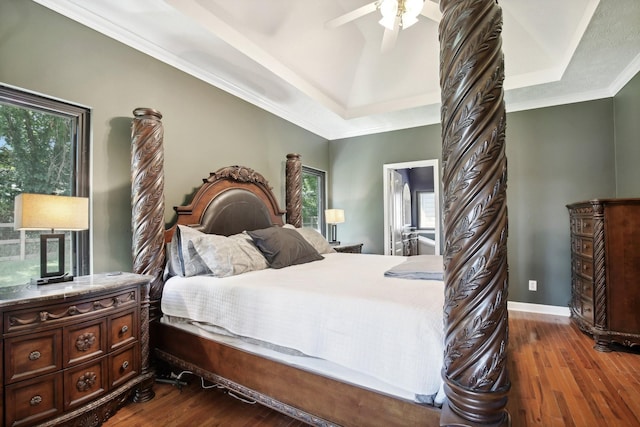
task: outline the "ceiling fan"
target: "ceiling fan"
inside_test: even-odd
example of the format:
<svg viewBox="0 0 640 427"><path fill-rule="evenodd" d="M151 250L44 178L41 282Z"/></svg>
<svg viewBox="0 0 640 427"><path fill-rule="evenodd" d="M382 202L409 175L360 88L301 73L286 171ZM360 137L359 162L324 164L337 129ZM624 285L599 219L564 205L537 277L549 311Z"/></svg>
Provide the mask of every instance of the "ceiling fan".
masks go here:
<svg viewBox="0 0 640 427"><path fill-rule="evenodd" d="M395 44L400 29L406 29L418 22L418 15L422 15L438 23L442 16L437 3L431 0L377 0L346 13L325 23L325 28L336 28L369 14L379 10L382 17L379 22L385 29L382 41L382 53L390 50Z"/></svg>

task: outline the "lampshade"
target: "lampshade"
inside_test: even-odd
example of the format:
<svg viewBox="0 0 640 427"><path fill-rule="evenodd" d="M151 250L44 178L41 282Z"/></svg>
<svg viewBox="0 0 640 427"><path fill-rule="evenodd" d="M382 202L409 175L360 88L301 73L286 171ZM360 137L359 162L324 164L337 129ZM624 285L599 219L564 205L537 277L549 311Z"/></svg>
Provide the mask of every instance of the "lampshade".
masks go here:
<svg viewBox="0 0 640 427"><path fill-rule="evenodd" d="M326 210L325 211L325 219L328 224L336 224L345 222L345 219L344 210L340 209L328 209Z"/></svg>
<svg viewBox="0 0 640 427"><path fill-rule="evenodd" d="M16 196L14 208L14 228L25 230L69 230L76 231L88 229L88 198L40 194L23 193Z"/></svg>

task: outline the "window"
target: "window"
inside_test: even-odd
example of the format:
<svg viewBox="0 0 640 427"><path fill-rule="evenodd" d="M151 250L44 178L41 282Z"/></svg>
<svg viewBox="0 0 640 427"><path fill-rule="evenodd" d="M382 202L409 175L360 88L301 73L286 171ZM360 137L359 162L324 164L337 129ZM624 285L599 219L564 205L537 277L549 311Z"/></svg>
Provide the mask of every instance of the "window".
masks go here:
<svg viewBox="0 0 640 427"><path fill-rule="evenodd" d="M40 275L40 261L39 232L16 231L13 227L14 218L14 200L17 194L26 193L56 194L89 197L89 137L90 109L0 84L0 286L23 284ZM66 261L65 270L75 275L89 274L89 231L65 232Z"/></svg>
<svg viewBox="0 0 640 427"><path fill-rule="evenodd" d="M436 216L435 193L426 191L417 191L418 199L418 208L419 212L418 219L418 228L422 230L435 230L436 220Z"/></svg>
<svg viewBox="0 0 640 427"><path fill-rule="evenodd" d="M303 227L309 227L315 229L326 236L326 227L323 213L326 205L325 172L305 166L302 166L302 217Z"/></svg>

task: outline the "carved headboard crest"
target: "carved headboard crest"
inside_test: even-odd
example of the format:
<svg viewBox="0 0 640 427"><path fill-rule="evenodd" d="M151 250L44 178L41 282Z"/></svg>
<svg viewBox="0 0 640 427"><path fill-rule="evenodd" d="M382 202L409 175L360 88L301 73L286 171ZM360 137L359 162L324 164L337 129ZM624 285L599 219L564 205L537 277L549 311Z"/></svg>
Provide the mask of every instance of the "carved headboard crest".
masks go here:
<svg viewBox="0 0 640 427"><path fill-rule="evenodd" d="M250 168L243 166L234 165L232 166L224 167L210 174L209 178L203 179L203 182L211 182L222 179L230 178L238 182L244 182L260 184L271 190L272 188L268 182L261 174Z"/></svg>

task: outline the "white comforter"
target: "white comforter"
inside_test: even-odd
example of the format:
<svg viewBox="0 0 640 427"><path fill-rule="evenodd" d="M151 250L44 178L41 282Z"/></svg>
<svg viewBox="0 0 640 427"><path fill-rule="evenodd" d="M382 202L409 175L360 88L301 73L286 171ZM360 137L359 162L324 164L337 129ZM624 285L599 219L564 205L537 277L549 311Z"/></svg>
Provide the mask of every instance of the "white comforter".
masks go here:
<svg viewBox="0 0 640 427"><path fill-rule="evenodd" d="M403 279L384 277L384 272L407 258L392 256L334 253L324 255L324 260L278 269L267 269L224 278L204 277L173 277L165 284L162 300L162 310L164 314L219 326L234 334L297 350L309 356L325 359L375 378L418 395L434 395L440 389L443 352L443 283L439 281Z"/></svg>

